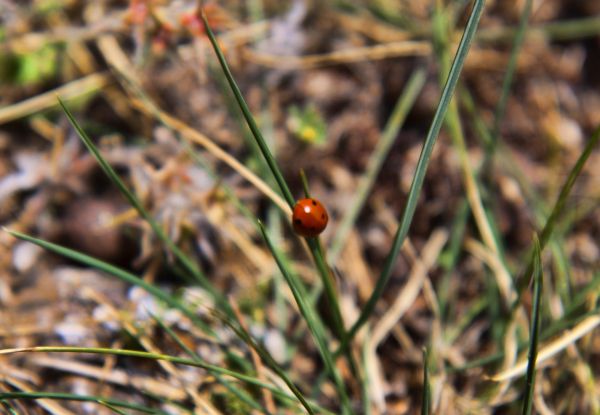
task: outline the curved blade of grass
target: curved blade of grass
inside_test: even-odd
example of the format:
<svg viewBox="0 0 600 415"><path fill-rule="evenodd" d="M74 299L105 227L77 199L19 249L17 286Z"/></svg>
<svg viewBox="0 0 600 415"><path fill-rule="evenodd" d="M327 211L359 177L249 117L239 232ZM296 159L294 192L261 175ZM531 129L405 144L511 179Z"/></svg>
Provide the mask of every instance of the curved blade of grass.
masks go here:
<svg viewBox="0 0 600 415"><path fill-rule="evenodd" d="M365 171L357 185L354 197L351 206L345 212L338 226L336 234L329 251L329 259L331 264L335 264L338 257L342 250L347 239L348 234L352 228L359 214L363 207L375 180L401 128L408 113L412 107L425 82L425 77L426 73L424 69L419 69L412 74L405 87L387 123L374 151L370 157Z"/></svg>
<svg viewBox="0 0 600 415"><path fill-rule="evenodd" d="M288 400L297 401L293 396L283 391L277 387L259 380L254 377L204 362L191 359L157 353L135 350L85 347L63 346L38 346L36 347L30 347L6 349L0 349L0 355L5 355L17 353L29 353L33 352L42 353L54 352L65 353L81 353L122 356L152 360L160 360L178 364L202 368L213 374L217 374L229 376L252 385L267 389L280 397ZM331 412L312 402L307 402L314 412L332 414ZM0 394L1 399L6 394ZM108 402L112 402L111 400L103 399Z"/></svg>
<svg viewBox="0 0 600 415"><path fill-rule="evenodd" d="M68 248L9 229L3 228L7 232L15 237L32 243L50 251L111 275L115 276L119 279L128 283L142 288L149 293L170 306L179 310L197 325L208 333L212 333L212 330L191 310L175 298L156 286L145 281L137 276L117 267L87 255Z"/></svg>
<svg viewBox="0 0 600 415"><path fill-rule="evenodd" d="M295 201L280 170L253 117L245 101L239 88L236 83L214 35L208 23L205 13L202 10L201 17L207 34L215 52L225 76L250 129L271 171L281 190L284 197L290 206L293 207Z"/></svg>
<svg viewBox="0 0 600 415"><path fill-rule="evenodd" d="M383 293L392 273L392 269L400 249L408 233L416 208L418 199L424 180L425 175L431 154L460 75L470 46L472 42L485 4L485 0L476 0L459 45L437 108L420 156L409 192L404 212L392 245L384 264L382 272L377 281L375 289L358 318L342 342L341 349L345 349L351 340L360 328L368 319L374 310L377 302Z"/></svg>
<svg viewBox="0 0 600 415"><path fill-rule="evenodd" d="M532 412L532 406L536 372L535 373L540 329L541 303L541 294L543 279L543 274L541 262L541 252L540 243L536 235L534 239L534 253L533 288L534 294L531 323L526 385L525 396L523 403L522 412L523 415L530 415Z"/></svg>
<svg viewBox="0 0 600 415"><path fill-rule="evenodd" d="M569 195L576 181L592 151L600 139L600 126L598 126L587 143L582 153L575 164L561 189L559 196L545 225L539 238L540 249L543 250L550 237L559 218L562 214ZM532 252L528 266L522 278L518 283L518 289L519 297L515 302L513 309L518 305L522 293L525 288L531 279L534 267L535 258Z"/></svg>
<svg viewBox="0 0 600 415"><path fill-rule="evenodd" d="M159 238L183 265L187 271L191 273L203 287L212 295L216 302L224 308L228 314L231 314L230 306L220 292L215 288L204 274L189 257L185 255L167 235L162 228L142 205L138 198L128 189L109 163L103 157L93 142L74 117L63 101L58 97L59 102L71 124L87 148L97 160L103 170L113 183L116 185L127 200L150 225Z"/></svg>
<svg viewBox="0 0 600 415"><path fill-rule="evenodd" d="M169 415L169 413L158 409L149 408L145 406L117 400L103 397L88 395L81 395L68 393L46 392L0 392L0 400L13 399L27 399L31 400L40 399L66 400L88 402L95 402L102 405L130 409L145 413L154 414Z"/></svg>
<svg viewBox="0 0 600 415"><path fill-rule="evenodd" d="M287 282L291 290L301 312L314 338L322 358L336 386L338 394L341 400L343 413L351 413L351 405L342 379L335 365L334 359L325 339L325 330L312 307L308 301L308 295L303 286L296 276L288 271L262 225L259 223L263 236L280 270Z"/></svg>

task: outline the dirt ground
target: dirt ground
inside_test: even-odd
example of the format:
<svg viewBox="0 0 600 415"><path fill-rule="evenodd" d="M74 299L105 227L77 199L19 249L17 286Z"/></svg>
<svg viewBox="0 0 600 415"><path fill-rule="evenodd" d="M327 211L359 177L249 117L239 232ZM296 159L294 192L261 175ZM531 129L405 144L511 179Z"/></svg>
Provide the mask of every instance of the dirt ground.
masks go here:
<svg viewBox="0 0 600 415"><path fill-rule="evenodd" d="M191 305L217 333L218 341L208 337L185 316L139 287L0 232L0 343L3 349L52 345L136 349L184 356L184 352L155 320L154 313L203 359L216 365L241 370L222 350L235 350L253 365L248 346L211 313L211 295L184 276L150 227L127 202L82 143L55 99L61 97L107 160L176 244L200 266L212 284L238 306L247 327L307 395L335 413L339 408L332 382L321 379L323 363L255 223L260 219L303 281L311 288L319 277L302 241L293 234L283 199L261 187L279 190L231 94L192 1L0 1L0 225L63 245L123 268ZM513 328L498 269L506 269L511 283L525 272L535 232L541 232L566 179L600 122L600 2L579 0L535 0L502 120L496 124L495 115L524 1L488 0L455 94L467 159L446 123L434 148L409 234L376 310L354 345L368 383L365 399L345 362L338 365L359 414L366 398L373 414L421 414L424 346L431 350L432 414L521 414L523 375L500 383L490 379L526 357L531 290L525 287L520 328ZM329 225L320 238L335 274L343 318L351 326L370 296L390 250L445 78L441 47L453 55L471 10L471 1L242 1L207 3L206 12L236 80L296 199L303 195L299 170L305 170L311 193L329 209ZM534 403L536 413L583 414L600 413L600 337L595 333L600 272L600 150L595 147L576 182L542 257L544 274L541 348L582 331L538 372ZM172 413L260 413L241 404L213 376L197 368L116 356L69 353L21 353L0 356L0 393L42 391L107 396ZM359 197L357 189L369 169L398 100L417 71L426 78L390 148L352 227L342 240L336 240L342 220ZM92 402L23 399L6 401L2 413L53 414L120 413ZM435 6L447 22L447 33L436 39ZM477 176L475 198L464 174L465 159ZM473 201L479 201L490 228L483 228ZM248 388L258 401L269 401L258 389ZM509 362L511 344L521 353ZM280 413L296 413L282 403ZM488 144L497 131L497 145Z"/></svg>

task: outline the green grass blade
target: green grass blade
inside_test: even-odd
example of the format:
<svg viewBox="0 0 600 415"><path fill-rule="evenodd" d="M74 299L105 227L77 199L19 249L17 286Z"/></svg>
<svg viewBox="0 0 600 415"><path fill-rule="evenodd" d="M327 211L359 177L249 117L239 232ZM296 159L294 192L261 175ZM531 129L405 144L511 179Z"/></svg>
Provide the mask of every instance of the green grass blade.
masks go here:
<svg viewBox="0 0 600 415"><path fill-rule="evenodd" d="M569 195L573 187L587 160L600 139L600 126L598 126L587 143L582 153L573 167L560 191L558 198L544 227L539 238L540 249L543 250L550 237L559 218L562 214ZM534 255L532 255L524 275L519 282L518 289L519 295L523 291L531 279L534 267L535 259ZM519 299L515 303L515 307L518 303Z"/></svg>
<svg viewBox="0 0 600 415"><path fill-rule="evenodd" d="M140 287L158 299L164 302L170 306L179 310L197 325L202 328L209 334L213 331L191 310L175 298L154 285L148 283L142 279L122 269L87 255L65 247L15 231L4 228L6 232L17 238L30 242L52 252L106 273L114 276L121 280L133 285Z"/></svg>
<svg viewBox="0 0 600 415"><path fill-rule="evenodd" d="M589 311L572 318L564 318L551 323L548 327L544 329L540 336L540 340L545 341L565 330L568 330L572 328L588 317L600 314L600 307L596 307ZM445 369L449 373L457 373L477 367L482 367L491 364L499 363L504 357L504 351L500 351L478 359L474 359L460 366L452 367L450 366ZM519 353L529 346L529 342L519 343L518 348ZM600 282L600 274L594 279L598 282Z"/></svg>
<svg viewBox="0 0 600 415"><path fill-rule="evenodd" d="M277 163L263 137L261 132L256 123L243 97L241 92L234 79L222 52L203 12L202 13L202 18L206 32L209 38L220 64L224 74L235 97L247 123L271 171L281 190L283 195L290 207L293 207L295 201L283 176L277 164Z"/></svg>
<svg viewBox="0 0 600 415"><path fill-rule="evenodd" d="M246 103L239 88L236 83L230 70L223 54L203 12L202 11L201 15L205 29L226 78L242 112L251 131L273 175L279 186L284 197L291 208L295 205L295 200L271 152ZM318 239L312 238L307 238L307 242L309 246L323 285L324 285L329 308L333 316L333 321L337 336L341 339L345 337L345 332L338 301L331 280L329 268L325 260L323 252L319 247Z"/></svg>
<svg viewBox="0 0 600 415"><path fill-rule="evenodd" d="M8 414L13 415L19 415L19 412L12 406L10 402L3 400L0 399L0 405L6 410Z"/></svg>
<svg viewBox="0 0 600 415"><path fill-rule="evenodd" d="M435 114L424 144L415 172L402 218L391 249L385 261L384 266L373 293L367 302L359 317L350 330L343 342L341 348L345 348L361 326L366 322L374 310L377 302L383 293L392 273L392 269L400 249L408 233L416 208L418 199L424 180L425 175L432 151L446 114L450 102L455 89L469 49L474 37L485 4L485 0L476 0L459 45L455 58L453 62Z"/></svg>
<svg viewBox="0 0 600 415"><path fill-rule="evenodd" d="M303 189L305 199L306 198L310 198L311 196L308 184L308 180L305 173L303 169L300 169L300 177Z"/></svg>
<svg viewBox="0 0 600 415"><path fill-rule="evenodd" d="M600 16L596 15L597 16L590 16L577 19L568 20L564 20L556 22L551 22L540 25L538 30L535 32L540 32L549 38L554 41L564 41L580 39L587 37L592 37L600 35Z"/></svg>
<svg viewBox="0 0 600 415"><path fill-rule="evenodd" d="M452 223L448 245L441 257L439 263L444 272L437 286L438 298L442 320L445 320L446 316L452 312L452 308L458 303L454 300L457 294L452 290L449 289L451 283L452 275L458 263L462 249L463 242L468 220L470 216L470 211L468 203L465 197L463 197Z"/></svg>
<svg viewBox="0 0 600 415"><path fill-rule="evenodd" d="M261 230L264 238L278 266L290 288L301 312L314 338L322 358L336 386L342 405L343 413L351 413L351 405L342 379L335 365L334 358L325 340L325 331L319 318L316 317L316 313L313 309L308 301L308 295L303 286L301 281L293 274L288 271L262 225Z"/></svg>
<svg viewBox="0 0 600 415"><path fill-rule="evenodd" d="M322 285L325 289L326 294L326 298L328 302L327 306L331 312L336 336L341 340L345 334L345 331L333 278L330 269L325 260L325 254L318 236L317 237L305 238L311 252L321 279ZM303 168L299 172L305 198L310 198L311 196L307 178ZM315 284L315 291L313 296L311 292L310 298L316 298L320 292L321 286ZM350 366L355 366L352 358L348 355Z"/></svg>
<svg viewBox="0 0 600 415"><path fill-rule="evenodd" d="M423 391L421 413L423 415L430 415L431 391L431 387L429 377L429 354L426 348L423 351Z"/></svg>
<svg viewBox="0 0 600 415"><path fill-rule="evenodd" d="M509 276L508 268L502 255L502 247L498 238L494 231L493 220L486 212L481 196L480 184L477 179L477 175L469 160L467 148L463 131L463 127L456 100L451 100L448 109L446 119L446 126L454 147L457 152L461 169L463 185L468 203L478 230L484 243L500 261L505 272L494 272L496 283L505 301L509 304L516 298L513 281ZM439 62L441 76L445 76L450 70L450 46L447 41L450 30L448 29L449 13L443 10L439 2L434 13L434 41L436 54ZM440 77L440 82L444 79Z"/></svg>
<svg viewBox="0 0 600 415"><path fill-rule="evenodd" d="M425 82L426 74L425 69L419 69L413 73L407 83L401 96L400 96L374 151L369 159L365 172L358 183L352 203L348 210L346 210L338 226L336 235L329 250L329 257L330 263L335 264L338 257L342 250L347 239L348 235L365 203L369 193L382 166L403 124L406 117L423 87Z"/></svg>
<svg viewBox="0 0 600 415"><path fill-rule="evenodd" d="M212 374L216 374L229 376L252 385L267 389L283 399L297 401L293 396L273 385L259 380L254 377L214 365L202 361L163 354L136 350L119 349L65 346L40 346L36 347L30 347L7 349L0 349L0 355L28 352L47 353L53 352L62 353L82 353L106 355L122 356L152 360L158 360L205 369ZM312 402L308 402L314 413L332 414L331 412ZM1 399L7 394L0 394ZM103 399L107 402L112 402L111 400Z"/></svg>
<svg viewBox="0 0 600 415"><path fill-rule="evenodd" d="M98 396L84 395L80 395L68 393L46 392L0 392L0 400L15 399L22 399L33 400L40 399L63 400L87 402L96 402L105 406L109 405L114 407L130 409L145 413L151 414L170 415L166 412L158 409L149 408L145 406Z"/></svg>
<svg viewBox="0 0 600 415"><path fill-rule="evenodd" d="M493 153L495 145L499 136L501 123L504 118L508 97L510 92L519 54L521 50L525 36L532 7L532 0L526 0L524 7L515 36L510 56L501 90L501 94L497 104L494 116L494 123L491 136L492 140L488 149L488 156Z"/></svg>
<svg viewBox="0 0 600 415"><path fill-rule="evenodd" d="M223 384L226 388L239 398L243 402L262 413L269 414L267 410L263 407L245 391L238 388L226 380L221 375L216 374L215 377L219 383ZM150 314L157 323L177 344L181 349L193 359L198 362L202 362L201 357L185 344L177 334L167 325L164 322L160 316L150 313Z"/></svg>
<svg viewBox="0 0 600 415"><path fill-rule="evenodd" d="M242 339L249 347L256 351L261 358L284 382L290 389L307 411L311 414L315 413L312 409L307 400L299 389L287 374L285 370L273 359L269 352L255 341L241 324L234 324L227 316L215 314L218 317L234 331L238 337Z"/></svg>
<svg viewBox="0 0 600 415"><path fill-rule="evenodd" d="M536 370L536 365L540 327L541 305L541 293L543 281L543 274L541 262L541 249L539 240L536 237L534 241L534 256L533 287L534 295L531 322L530 338L526 382L526 387L522 410L522 415L531 415L532 409Z"/></svg>
<svg viewBox="0 0 600 415"><path fill-rule="evenodd" d="M316 238L305 238L312 254L314 260L325 291L328 309L331 311L335 334L341 340L345 335L345 331L338 300L336 290L334 283L334 278L326 261L324 253L319 238L315 237Z"/></svg>
<svg viewBox="0 0 600 415"><path fill-rule="evenodd" d="M214 335L213 330L209 327L190 309L174 297L168 294L159 288L128 272L112 265L73 250L24 234L6 229L7 232L15 237L35 244L52 252L66 257L112 275L130 284L141 287L149 293L170 306L179 310L195 324L209 334ZM245 377L246 381L250 377Z"/></svg>
<svg viewBox="0 0 600 415"><path fill-rule="evenodd" d="M118 188L127 200L150 225L155 233L160 239L182 264L214 298L216 302L223 306L229 315L231 314L230 307L223 296L210 282L204 274L189 257L187 257L167 235L161 227L150 214L142 205L138 198L128 189L109 163L105 160L93 142L74 117L63 101L59 97L59 102L63 109L67 117L86 147L96 159L105 173Z"/></svg>
<svg viewBox="0 0 600 415"><path fill-rule="evenodd" d="M119 415L127 415L127 413L121 410L115 406L103 400L99 400L98 403L103 406L109 409L115 413Z"/></svg>

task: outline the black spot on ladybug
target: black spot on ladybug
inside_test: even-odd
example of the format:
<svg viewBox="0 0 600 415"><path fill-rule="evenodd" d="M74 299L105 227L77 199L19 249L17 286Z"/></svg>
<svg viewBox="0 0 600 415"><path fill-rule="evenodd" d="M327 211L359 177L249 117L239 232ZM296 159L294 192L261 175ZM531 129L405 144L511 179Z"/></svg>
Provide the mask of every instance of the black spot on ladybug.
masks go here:
<svg viewBox="0 0 600 415"><path fill-rule="evenodd" d="M295 220L294 222L299 225L303 224L301 223L303 222L299 219L295 219Z"/></svg>
<svg viewBox="0 0 600 415"><path fill-rule="evenodd" d="M322 218L324 221L325 217L325 214L322 214L321 216L321 220Z"/></svg>
<svg viewBox="0 0 600 415"><path fill-rule="evenodd" d="M312 203L313 206L317 206L317 202L313 199L311 199Z"/></svg>

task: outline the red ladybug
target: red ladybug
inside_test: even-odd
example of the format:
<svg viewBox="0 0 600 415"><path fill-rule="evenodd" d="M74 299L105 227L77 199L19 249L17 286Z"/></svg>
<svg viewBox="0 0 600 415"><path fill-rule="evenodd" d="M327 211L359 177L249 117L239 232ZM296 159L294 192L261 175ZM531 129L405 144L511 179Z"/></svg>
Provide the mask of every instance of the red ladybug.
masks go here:
<svg viewBox="0 0 600 415"><path fill-rule="evenodd" d="M305 237L314 237L321 233L326 228L328 221L328 215L324 206L318 201L312 198L298 200L293 209L292 222L294 230L298 235Z"/></svg>

